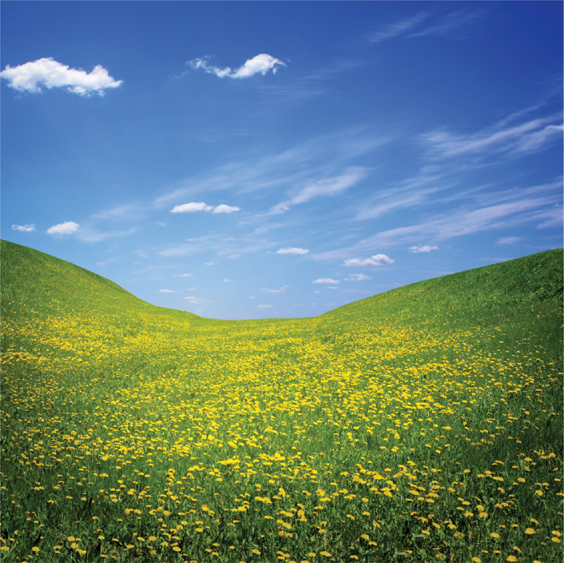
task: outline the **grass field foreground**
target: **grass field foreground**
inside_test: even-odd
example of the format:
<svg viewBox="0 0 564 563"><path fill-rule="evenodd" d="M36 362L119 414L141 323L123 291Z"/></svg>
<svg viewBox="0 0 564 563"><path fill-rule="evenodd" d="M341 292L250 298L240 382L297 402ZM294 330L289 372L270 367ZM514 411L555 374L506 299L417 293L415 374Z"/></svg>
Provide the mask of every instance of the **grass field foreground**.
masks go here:
<svg viewBox="0 0 564 563"><path fill-rule="evenodd" d="M2 241L2 440L0 553L3 561L235 562L406 561L558 562L563 560L563 488L562 249L406 286L351 304L315 318L220 322L146 304L111 282L75 266L25 247Z"/></svg>

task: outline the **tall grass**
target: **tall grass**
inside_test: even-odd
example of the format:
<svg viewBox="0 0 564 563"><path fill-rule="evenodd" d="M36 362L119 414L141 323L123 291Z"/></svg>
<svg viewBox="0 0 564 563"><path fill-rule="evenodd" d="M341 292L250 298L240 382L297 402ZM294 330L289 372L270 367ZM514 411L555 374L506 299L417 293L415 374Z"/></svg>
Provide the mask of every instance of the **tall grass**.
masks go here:
<svg viewBox="0 0 564 563"><path fill-rule="evenodd" d="M2 241L2 390L1 551L4 561L299 561L562 561L562 463L562 251L550 251L509 262L415 284L348 305L316 318L254 321L214 321L144 303L110 282L72 265L24 247Z"/></svg>

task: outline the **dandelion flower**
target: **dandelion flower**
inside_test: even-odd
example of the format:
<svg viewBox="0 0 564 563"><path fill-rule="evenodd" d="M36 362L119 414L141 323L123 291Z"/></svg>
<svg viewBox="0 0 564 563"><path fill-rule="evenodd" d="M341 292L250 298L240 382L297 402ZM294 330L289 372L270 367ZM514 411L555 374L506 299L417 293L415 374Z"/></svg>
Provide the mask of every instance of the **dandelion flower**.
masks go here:
<svg viewBox="0 0 564 563"><path fill-rule="evenodd" d="M523 532L528 535L532 535L535 534L535 530L532 528L528 528Z"/></svg>

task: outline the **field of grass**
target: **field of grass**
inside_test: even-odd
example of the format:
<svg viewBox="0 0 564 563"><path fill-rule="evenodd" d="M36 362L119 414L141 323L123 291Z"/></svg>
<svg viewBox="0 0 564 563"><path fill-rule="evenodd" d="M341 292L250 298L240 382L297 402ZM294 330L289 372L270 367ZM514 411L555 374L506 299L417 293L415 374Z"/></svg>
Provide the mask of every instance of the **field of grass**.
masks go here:
<svg viewBox="0 0 564 563"><path fill-rule="evenodd" d="M122 562L308 562L353 561L559 562L563 560L563 485L562 250L554 250L491 266L417 283L347 305L316 318L222 322L146 304L107 280L75 266L25 247L2 241L2 434L0 555L5 562L117 561Z"/></svg>

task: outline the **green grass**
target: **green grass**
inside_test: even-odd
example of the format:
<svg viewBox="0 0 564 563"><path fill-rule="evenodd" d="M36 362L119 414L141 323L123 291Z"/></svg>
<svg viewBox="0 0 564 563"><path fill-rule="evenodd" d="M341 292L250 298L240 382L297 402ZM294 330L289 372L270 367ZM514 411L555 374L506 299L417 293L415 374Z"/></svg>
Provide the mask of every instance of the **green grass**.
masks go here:
<svg viewBox="0 0 564 563"><path fill-rule="evenodd" d="M496 561L562 561L563 524L562 250L555 250L414 284L350 304L315 318L222 322L147 304L101 276L26 247L2 241L2 441L0 553L3 561L200 561Z"/></svg>

